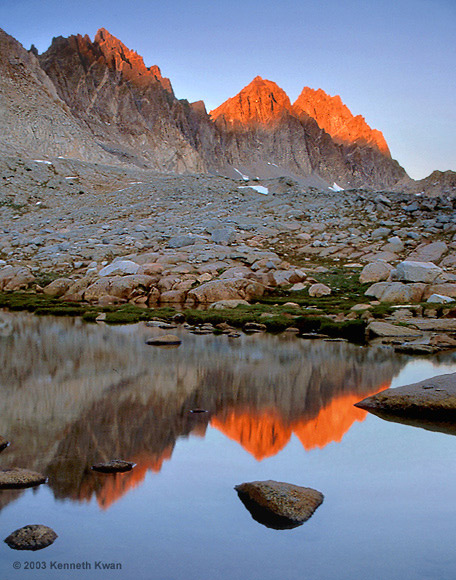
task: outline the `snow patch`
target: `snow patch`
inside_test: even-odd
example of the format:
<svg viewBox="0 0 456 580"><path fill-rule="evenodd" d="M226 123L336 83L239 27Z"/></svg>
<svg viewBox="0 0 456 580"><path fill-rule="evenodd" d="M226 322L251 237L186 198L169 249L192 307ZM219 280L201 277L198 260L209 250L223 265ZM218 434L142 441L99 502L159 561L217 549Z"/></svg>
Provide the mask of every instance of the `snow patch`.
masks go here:
<svg viewBox="0 0 456 580"><path fill-rule="evenodd" d="M263 186L255 186L249 185L251 186L239 186L238 189L252 189L263 195L267 195L269 192L268 188L267 188Z"/></svg>
<svg viewBox="0 0 456 580"><path fill-rule="evenodd" d="M242 177L244 181L248 181L249 179L249 177L241 173L238 169L234 168L235 171Z"/></svg>
<svg viewBox="0 0 456 580"><path fill-rule="evenodd" d="M338 192L343 191L345 190L339 186L336 182L334 182L332 187L329 187L330 190L334 192Z"/></svg>
<svg viewBox="0 0 456 580"><path fill-rule="evenodd" d="M34 160L34 162L39 163L47 164L48 165L52 165L52 162L51 161L43 160Z"/></svg>

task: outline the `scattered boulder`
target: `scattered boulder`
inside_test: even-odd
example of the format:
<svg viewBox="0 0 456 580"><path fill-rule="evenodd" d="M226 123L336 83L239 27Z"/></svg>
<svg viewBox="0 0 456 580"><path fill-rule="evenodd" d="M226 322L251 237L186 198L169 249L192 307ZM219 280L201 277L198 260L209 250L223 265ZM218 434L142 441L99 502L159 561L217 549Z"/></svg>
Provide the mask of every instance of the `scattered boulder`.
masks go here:
<svg viewBox="0 0 456 580"><path fill-rule="evenodd" d="M13 489L30 487L42 484L46 482L47 478L43 474L20 468L15 467L8 469L0 470L0 489Z"/></svg>
<svg viewBox="0 0 456 580"><path fill-rule="evenodd" d="M94 464L91 469L98 472L107 473L114 473L131 471L135 465L134 463L122 460L110 460L112 461L102 463Z"/></svg>
<svg viewBox="0 0 456 580"><path fill-rule="evenodd" d="M172 237L169 241L167 245L171 248L175 249L188 246L195 244L196 239L193 237L189 235L180 235Z"/></svg>
<svg viewBox="0 0 456 580"><path fill-rule="evenodd" d="M12 532L4 541L10 548L17 550L29 550L34 551L43 549L49 546L56 540L58 536L55 531L48 527L43 525L38 525L27 525Z"/></svg>
<svg viewBox="0 0 456 580"><path fill-rule="evenodd" d="M316 284L312 284L309 288L308 293L309 291L309 296L314 297L319 297L326 296L331 294L331 288L330 288L324 284L318 283Z"/></svg>
<svg viewBox="0 0 456 580"><path fill-rule="evenodd" d="M73 280L66 278L60 278L55 280L46 286L43 290L44 294L53 297L60 297L64 295L68 290L72 284Z"/></svg>
<svg viewBox="0 0 456 580"><path fill-rule="evenodd" d="M182 340L178 337L174 335L169 334L161 336L153 337L146 340L146 344L156 346L177 346L181 344Z"/></svg>
<svg viewBox="0 0 456 580"><path fill-rule="evenodd" d="M231 309L235 308L240 305L249 305L249 302L245 300L240 299L236 299L234 300L222 300L209 305L209 309L219 310L226 309Z"/></svg>
<svg viewBox="0 0 456 580"><path fill-rule="evenodd" d="M446 296L438 294L432 294L427 300L427 302L434 303L441 303L441 304L445 303L449 303L454 301L453 297Z"/></svg>
<svg viewBox="0 0 456 580"><path fill-rule="evenodd" d="M417 282L432 283L439 275L443 273L442 269L431 262L421 262L408 260L397 265L396 272L396 277L399 281L408 282Z"/></svg>
<svg viewBox="0 0 456 580"><path fill-rule="evenodd" d="M413 261L422 262L439 262L443 255L448 251L448 247L446 243L441 241L429 243L424 243L420 245L409 255L408 259Z"/></svg>
<svg viewBox="0 0 456 580"><path fill-rule="evenodd" d="M211 241L217 244L228 245L234 243L236 240L236 231L231 228L224 228L222 229L217 229L213 231L211 237Z"/></svg>
<svg viewBox="0 0 456 580"><path fill-rule="evenodd" d="M251 513L253 518L264 525L278 529L292 528L302 524L310 518L323 501L324 497L320 492L316 490L287 483L270 480L266 481L255 481L234 486L241 500Z"/></svg>
<svg viewBox="0 0 456 580"><path fill-rule="evenodd" d="M221 301L222 300L236 300L241 299L249 301L255 297L260 296L264 293L265 287L256 281L242 278L232 278L228 279L222 279L210 281L194 289L190 290L186 298L190 302L207 304Z"/></svg>
<svg viewBox="0 0 456 580"><path fill-rule="evenodd" d="M378 261L374 262L371 262L366 265L361 272L359 280L362 283L373 283L383 281L388 279L393 268L391 265L383 261Z"/></svg>
<svg viewBox="0 0 456 580"><path fill-rule="evenodd" d="M397 304L401 304L413 302L417 303L421 301L426 288L425 284L419 283L405 284L401 282L377 282L366 290L365 295L368 296L374 297L383 302Z"/></svg>
<svg viewBox="0 0 456 580"><path fill-rule="evenodd" d="M35 280L35 276L30 272L29 268L22 266L16 266L6 265L0 271L0 291L12 292L15 291L28 288Z"/></svg>

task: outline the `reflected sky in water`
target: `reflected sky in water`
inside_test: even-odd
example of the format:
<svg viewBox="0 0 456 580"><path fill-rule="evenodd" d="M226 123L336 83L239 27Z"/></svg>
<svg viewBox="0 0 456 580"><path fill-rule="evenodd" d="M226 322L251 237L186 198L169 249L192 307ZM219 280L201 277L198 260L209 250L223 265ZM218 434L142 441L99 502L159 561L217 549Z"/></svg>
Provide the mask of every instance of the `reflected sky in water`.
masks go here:
<svg viewBox="0 0 456 580"><path fill-rule="evenodd" d="M3 395L0 430L13 444L0 455L1 467L21 466L45 472L50 482L34 490L0 492L0 516L5 537L16 528L35 522L52 526L60 536L52 546L37 553L16 552L0 545L0 567L9 573L14 560L104 561L122 562L121 578L193 579L279 578L346 579L358 576L382 579L452 578L456 563L450 543L455 531L454 479L454 437L383 421L354 407L353 403L380 390L456 370L454 355L417 361L382 348L368 349L337 342L305 341L288 336L245 336L235 341L223 336L196 336L179 331L184 343L177 349L161 349L144 345L145 338L163 331L139 325L117 328L3 313L11 327L0 339L0 378ZM270 478L316 488L326 497L314 516L299 529L278 531L265 528L252 519L232 488L239 482ZM136 461L133 472L111 476L91 472L91 464L116 458ZM14 578L47 575L37 570L14 572ZM65 571L65 577L89 577L87 571ZM194 408L206 409L208 413L192 414ZM96 572L111 577L120 572Z"/></svg>

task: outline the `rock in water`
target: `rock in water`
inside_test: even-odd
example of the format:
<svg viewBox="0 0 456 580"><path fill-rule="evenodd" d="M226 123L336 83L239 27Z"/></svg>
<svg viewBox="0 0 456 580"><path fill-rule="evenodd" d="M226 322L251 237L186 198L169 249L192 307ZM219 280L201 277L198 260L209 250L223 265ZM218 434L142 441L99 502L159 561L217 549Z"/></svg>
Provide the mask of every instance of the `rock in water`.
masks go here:
<svg viewBox="0 0 456 580"><path fill-rule="evenodd" d="M27 525L13 532L4 540L10 548L18 550L29 550L36 551L47 547L55 541L58 536L51 528L43 525Z"/></svg>
<svg viewBox="0 0 456 580"><path fill-rule="evenodd" d="M170 335L165 335L151 338L147 339L146 344L150 345L161 346L175 346L180 345L182 341L178 336L168 334Z"/></svg>
<svg viewBox="0 0 456 580"><path fill-rule="evenodd" d="M39 485L45 483L47 478L43 475L35 472L20 468L15 468L0 470L0 489L7 489L24 488Z"/></svg>
<svg viewBox="0 0 456 580"><path fill-rule="evenodd" d="M241 500L250 512L253 518L264 525L277 529L287 529L299 526L310 518L322 502L324 498L323 494L316 490L287 483L268 480L240 484L235 487Z"/></svg>
<svg viewBox="0 0 456 580"><path fill-rule="evenodd" d="M2 451L10 445L10 442L5 439L4 437L0 436L0 452Z"/></svg>
<svg viewBox="0 0 456 580"><path fill-rule="evenodd" d="M114 473L131 471L135 465L134 463L122 460L114 460L104 463L99 463L92 466L92 470L104 473Z"/></svg>
<svg viewBox="0 0 456 580"><path fill-rule="evenodd" d="M456 373L438 376L416 383L393 389L388 389L365 399L354 405L381 416L386 415L455 422L456 418Z"/></svg>

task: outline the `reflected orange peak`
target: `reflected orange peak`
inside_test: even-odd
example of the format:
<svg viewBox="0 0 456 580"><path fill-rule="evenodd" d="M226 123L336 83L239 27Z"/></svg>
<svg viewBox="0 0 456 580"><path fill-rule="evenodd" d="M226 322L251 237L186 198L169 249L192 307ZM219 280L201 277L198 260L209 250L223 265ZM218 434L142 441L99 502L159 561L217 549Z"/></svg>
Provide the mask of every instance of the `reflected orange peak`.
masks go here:
<svg viewBox="0 0 456 580"><path fill-rule="evenodd" d="M362 397L371 395L388 388L389 382L364 395L349 393L335 398L327 405L320 410L315 418L298 420L288 425L278 411L269 409L258 411L244 410L240 411L232 410L222 416L212 417L211 426L215 428L231 439L236 441L258 461L276 454L287 445L292 433L298 437L305 449L322 448L333 442L340 442L345 434L356 421L360 422L365 419L367 412L354 406Z"/></svg>

